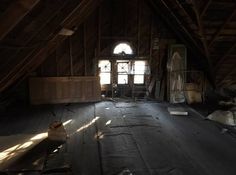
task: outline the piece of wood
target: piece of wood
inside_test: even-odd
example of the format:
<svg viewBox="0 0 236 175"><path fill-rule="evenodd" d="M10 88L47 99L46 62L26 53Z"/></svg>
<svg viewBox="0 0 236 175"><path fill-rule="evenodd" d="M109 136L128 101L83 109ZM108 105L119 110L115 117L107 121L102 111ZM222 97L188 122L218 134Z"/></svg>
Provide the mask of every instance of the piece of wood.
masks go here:
<svg viewBox="0 0 236 175"><path fill-rule="evenodd" d="M30 100L31 104L47 104L64 103L85 102L89 102L100 101L101 95L101 90L100 86L99 77L41 77L36 77L34 78L30 78L29 84L30 94Z"/></svg>
<svg viewBox="0 0 236 175"><path fill-rule="evenodd" d="M83 28L83 39L84 53L84 74L86 77L87 73L87 35L86 37L87 33L87 28L86 23L84 23Z"/></svg>
<svg viewBox="0 0 236 175"><path fill-rule="evenodd" d="M212 1L213 0L208 0L208 1L204 7L204 8L201 13L200 16L201 19L205 14L208 8Z"/></svg>
<svg viewBox="0 0 236 175"><path fill-rule="evenodd" d="M137 0L138 5L137 8L137 36L138 34L137 43L137 56L140 56L140 12L141 8L140 7L140 2L141 4L140 0Z"/></svg>
<svg viewBox="0 0 236 175"><path fill-rule="evenodd" d="M169 114L172 115L176 115L187 116L188 115L188 111L182 107L168 107Z"/></svg>
<svg viewBox="0 0 236 175"><path fill-rule="evenodd" d="M18 1L13 1L13 2L8 9L7 8L3 15L1 15L0 20L1 25L0 30L0 40L1 40L17 25L24 17L26 15L30 12L32 8L36 6L40 1L41 0L16 0Z"/></svg>
<svg viewBox="0 0 236 175"><path fill-rule="evenodd" d="M69 44L70 58L70 73L72 77L74 75L73 66L73 57L72 52L73 54L72 47L72 39L70 36L69 40Z"/></svg>

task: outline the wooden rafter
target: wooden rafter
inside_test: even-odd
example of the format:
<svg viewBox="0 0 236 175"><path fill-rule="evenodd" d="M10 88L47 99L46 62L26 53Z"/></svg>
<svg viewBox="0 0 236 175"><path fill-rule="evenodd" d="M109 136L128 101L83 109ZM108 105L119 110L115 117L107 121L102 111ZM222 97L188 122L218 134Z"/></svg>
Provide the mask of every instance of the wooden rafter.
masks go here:
<svg viewBox="0 0 236 175"><path fill-rule="evenodd" d="M84 52L83 50L84 58L84 75L87 76L87 26L85 22L83 25L83 40Z"/></svg>
<svg viewBox="0 0 236 175"><path fill-rule="evenodd" d="M202 18L205 14L212 1L213 0L208 0L206 4L204 5L204 9L202 11L200 15L200 18Z"/></svg>
<svg viewBox="0 0 236 175"><path fill-rule="evenodd" d="M234 44L233 44L227 52L220 58L215 67L216 72L220 66L225 60L228 56L234 49L236 47L236 43Z"/></svg>
<svg viewBox="0 0 236 175"><path fill-rule="evenodd" d="M224 83L224 80L227 80L228 77L232 75L236 72L236 69L234 68L232 68L225 76L224 75L222 79L218 81L220 86L221 85Z"/></svg>
<svg viewBox="0 0 236 175"><path fill-rule="evenodd" d="M175 2L178 7L185 16L186 18L187 16L188 20L191 24L192 25L196 28L197 28L197 27L193 19L189 14L184 8L181 3L177 0L175 0Z"/></svg>
<svg viewBox="0 0 236 175"><path fill-rule="evenodd" d="M205 52L205 53L209 66L212 67L210 58L209 57L209 50L207 46L207 42L206 37L204 33L204 28L200 14L199 9L195 0L191 1L193 2L193 9L196 15L196 17L198 25L200 37L200 39L203 45ZM212 69L211 67L210 69ZM212 73L212 70L211 71Z"/></svg>
<svg viewBox="0 0 236 175"><path fill-rule="evenodd" d="M227 19L225 21L219 28L215 33L212 38L208 45L208 48L211 48L212 44L214 43L217 38L221 33L224 29L228 23L229 23L236 13L236 6L235 4L234 9Z"/></svg>
<svg viewBox="0 0 236 175"><path fill-rule="evenodd" d="M163 19L172 29L175 33L176 35L180 37L182 41L186 44L193 54L201 58L203 62L202 61L204 68L202 69L204 69L206 73L209 80L213 87L215 86L215 82L213 77L211 65L209 59L207 59L207 57L206 52L204 48L201 44L201 42L194 37L191 32L188 31L178 17L176 17L175 13L171 10L165 2L164 0L155 1L151 0L149 0L149 1L153 8L154 7L156 12L159 12L159 14ZM168 13L168 15L165 15L163 16L164 13Z"/></svg>
<svg viewBox="0 0 236 175"><path fill-rule="evenodd" d="M56 48L57 44L60 44L68 37L59 35L59 30L57 34L56 32L51 38L52 38L45 46L26 56L27 59L24 59L24 61L21 67L17 69L14 69L14 71L11 71L5 76L9 78L0 81L0 92L1 92L9 86L20 77L24 76L23 77L23 78L27 77L30 72L34 70L46 59L49 54L53 52ZM75 28L81 24L82 24L85 19L89 16L102 1L103 0L97 0L95 4L93 0L87 1L89 0L82 0L84 1L80 2L78 6L73 9L76 9L72 11L65 19L61 24L61 28L65 27L66 28L70 29Z"/></svg>
<svg viewBox="0 0 236 175"><path fill-rule="evenodd" d="M13 1L9 8L8 7L2 16L1 14L0 21L1 26L0 29L0 40L1 40L17 25L24 17L26 15L32 10L32 8L40 2L40 0L16 0L18 1Z"/></svg>
<svg viewBox="0 0 236 175"><path fill-rule="evenodd" d="M173 12L165 2L164 0L155 1L155 2L152 0L149 0L149 1L151 4L156 10L156 11L160 11L160 14L164 15L161 12L161 10L165 10L163 9L165 8L169 14L164 17L163 18L173 30L174 31L177 33L177 30L175 29L179 28L184 34L185 32L186 37L198 50L201 54L204 54L204 52L202 48L196 40L192 35L185 27L181 22L176 16ZM169 17L170 17L177 23L175 24L174 24L166 18ZM159 6L155 3L156 2L162 4ZM161 5L163 8L160 7ZM179 36L179 33L178 34Z"/></svg>
<svg viewBox="0 0 236 175"><path fill-rule="evenodd" d="M40 34L40 32L41 32L48 26L51 21L52 20L53 20L67 3L65 2L62 4L57 3L59 4L53 6L53 8L50 6L48 6L46 10L48 11L49 8L54 11L49 17L45 18L45 14L43 12L43 16L40 15L34 22L37 22L38 24L38 21L42 20L42 16L43 17L44 24L39 23L42 25L38 28L33 30L32 35L31 35L24 40L24 44L22 45L23 47L26 46L31 45L29 44L33 41L34 37L38 37L36 36ZM11 60L15 60L18 55L22 50L19 48L20 49L16 49L15 53L11 56L5 61L5 64L1 65L0 68L1 69L7 68L11 67L10 62L11 64ZM17 68L21 66L20 62L19 64L14 67L15 68ZM21 59L21 62L24 62L24 59ZM20 38L22 38L21 35ZM5 78L7 78L6 76ZM59 5L61 6L58 6ZM59 7L61 8L58 8Z"/></svg>
<svg viewBox="0 0 236 175"><path fill-rule="evenodd" d="M138 37L137 42L137 55L140 56L140 17L141 5L139 4L141 4L140 0L137 0L137 5L138 3L137 10L137 31L138 29L137 33Z"/></svg>

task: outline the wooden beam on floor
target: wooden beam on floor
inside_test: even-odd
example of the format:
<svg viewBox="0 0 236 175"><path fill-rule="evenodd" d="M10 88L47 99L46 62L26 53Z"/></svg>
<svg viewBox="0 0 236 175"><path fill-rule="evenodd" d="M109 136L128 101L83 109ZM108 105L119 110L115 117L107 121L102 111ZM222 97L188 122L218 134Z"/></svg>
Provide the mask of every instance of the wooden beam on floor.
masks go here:
<svg viewBox="0 0 236 175"><path fill-rule="evenodd" d="M6 10L0 18L0 25L1 23L0 32L0 40L1 40L17 25L24 17L26 15L41 1L39 0L16 0L18 1L13 1L13 2Z"/></svg>

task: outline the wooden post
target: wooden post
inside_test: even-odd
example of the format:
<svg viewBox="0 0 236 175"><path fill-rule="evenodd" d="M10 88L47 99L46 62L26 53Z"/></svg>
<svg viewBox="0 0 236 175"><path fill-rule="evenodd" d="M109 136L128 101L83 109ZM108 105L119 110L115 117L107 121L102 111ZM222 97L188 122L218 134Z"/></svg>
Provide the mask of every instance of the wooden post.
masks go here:
<svg viewBox="0 0 236 175"><path fill-rule="evenodd" d="M83 39L84 43L83 41L84 47L84 74L86 77L87 73L87 46L86 48L87 44L87 43L86 39L87 41L86 33L87 35L86 28L86 23L84 23L83 28L84 33L83 31L84 38Z"/></svg>
<svg viewBox="0 0 236 175"><path fill-rule="evenodd" d="M137 56L140 56L140 0L136 0L138 1L137 4L138 4L137 11L137 31L138 29L137 33L138 37L137 35L138 39L137 44Z"/></svg>
<svg viewBox="0 0 236 175"><path fill-rule="evenodd" d="M97 45L98 43L97 48L98 48L97 51L97 56L100 56L101 42L101 7L99 7L98 14L98 39L97 43L98 41Z"/></svg>
<svg viewBox="0 0 236 175"><path fill-rule="evenodd" d="M72 36L70 36L69 39L69 45L70 59L70 73L72 77L74 75L73 66L73 56L72 43Z"/></svg>

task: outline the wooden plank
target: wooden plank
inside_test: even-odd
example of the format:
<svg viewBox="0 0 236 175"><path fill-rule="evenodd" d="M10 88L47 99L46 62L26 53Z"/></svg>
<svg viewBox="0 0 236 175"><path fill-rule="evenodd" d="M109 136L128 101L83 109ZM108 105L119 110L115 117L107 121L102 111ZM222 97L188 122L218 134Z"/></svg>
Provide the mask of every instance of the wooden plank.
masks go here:
<svg viewBox="0 0 236 175"><path fill-rule="evenodd" d="M72 77L74 75L73 66L73 57L72 52L73 54L72 49L72 39L70 35L69 41L69 45L70 57L70 73Z"/></svg>
<svg viewBox="0 0 236 175"><path fill-rule="evenodd" d="M140 56L140 12L141 8L140 7L140 2L141 4L140 0L137 0L138 5L137 8L137 31L138 29L137 33L138 37L137 42L137 56Z"/></svg>
<svg viewBox="0 0 236 175"><path fill-rule="evenodd" d="M1 25L0 30L0 40L1 40L17 25L24 17L26 15L41 1L39 0L19 0L17 1L13 1L13 2L10 6L4 13L5 14L1 15L0 21Z"/></svg>
<svg viewBox="0 0 236 175"><path fill-rule="evenodd" d="M30 94L30 100L31 104L47 104L64 103L85 102L89 102L100 101L101 96L100 81L99 77L41 77L43 78L36 77L34 78L30 78L29 84Z"/></svg>
<svg viewBox="0 0 236 175"><path fill-rule="evenodd" d="M86 77L87 73L87 28L86 23L84 23L83 28L83 39L84 53L84 74Z"/></svg>

